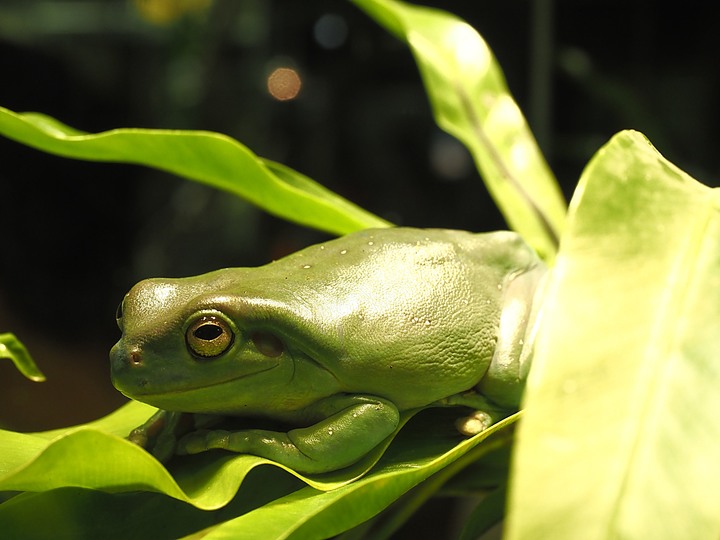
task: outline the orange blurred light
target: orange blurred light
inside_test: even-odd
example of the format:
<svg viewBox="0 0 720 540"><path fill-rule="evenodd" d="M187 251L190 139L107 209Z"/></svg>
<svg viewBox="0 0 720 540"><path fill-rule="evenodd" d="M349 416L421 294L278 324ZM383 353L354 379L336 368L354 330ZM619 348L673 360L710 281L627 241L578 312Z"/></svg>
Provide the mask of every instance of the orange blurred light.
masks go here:
<svg viewBox="0 0 720 540"><path fill-rule="evenodd" d="M151 23L159 25L169 24L184 16L191 15L198 15L208 11L212 4L213 0L133 0L135 7L142 18Z"/></svg>
<svg viewBox="0 0 720 540"><path fill-rule="evenodd" d="M285 101L294 99L300 92L302 85L301 79L297 71L290 68L281 67L274 70L267 79L267 87L270 94L276 99L280 101Z"/></svg>

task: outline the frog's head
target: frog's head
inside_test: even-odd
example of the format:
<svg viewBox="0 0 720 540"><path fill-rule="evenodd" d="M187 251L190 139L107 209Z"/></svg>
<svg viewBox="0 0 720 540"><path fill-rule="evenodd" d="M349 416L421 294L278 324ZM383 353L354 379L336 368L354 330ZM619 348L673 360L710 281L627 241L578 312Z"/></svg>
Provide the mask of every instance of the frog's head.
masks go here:
<svg viewBox="0 0 720 540"><path fill-rule="evenodd" d="M262 406L260 398L268 392L282 395L294 373L294 356L274 333L257 324L246 324L254 318L248 311L253 309L252 305L236 295L227 294L230 277L222 270L194 278L144 280L133 287L118 308L117 320L122 336L110 353L112 378L114 386L128 397L168 410L220 413L259 412Z"/></svg>

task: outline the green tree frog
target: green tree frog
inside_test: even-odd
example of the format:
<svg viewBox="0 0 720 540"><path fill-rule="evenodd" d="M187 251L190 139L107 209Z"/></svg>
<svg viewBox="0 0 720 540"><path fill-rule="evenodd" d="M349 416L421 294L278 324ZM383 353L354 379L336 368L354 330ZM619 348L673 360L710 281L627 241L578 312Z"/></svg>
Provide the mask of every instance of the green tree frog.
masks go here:
<svg viewBox="0 0 720 540"><path fill-rule="evenodd" d="M466 434L478 432L517 408L530 364L534 296L546 267L515 232L476 233L437 229L389 228L362 231L310 247L261 267L220 269L197 277L143 280L132 288L118 309L117 320L123 335L110 352L113 385L128 397L161 408L159 413L131 433L130 439L151 449L159 458L219 449L262 456L304 473L328 472L352 465L395 431L402 411L425 406L469 406L477 411L459 425ZM194 420L218 415L274 420L289 426L285 431L257 429L202 429L200 420L181 433L178 413L194 413Z"/></svg>

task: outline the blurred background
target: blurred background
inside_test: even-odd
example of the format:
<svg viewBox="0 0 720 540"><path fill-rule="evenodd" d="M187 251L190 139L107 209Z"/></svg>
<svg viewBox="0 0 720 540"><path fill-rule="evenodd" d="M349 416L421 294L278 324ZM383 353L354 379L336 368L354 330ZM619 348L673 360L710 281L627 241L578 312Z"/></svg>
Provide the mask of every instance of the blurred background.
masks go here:
<svg viewBox="0 0 720 540"><path fill-rule="evenodd" d="M120 127L199 129L228 133L262 156L287 164L382 217L403 225L458 228L479 231L506 228L463 147L436 127L411 53L349 2L333 0L0 0L0 105L16 111L40 111L78 129L94 132ZM221 267L262 264L328 236L271 217L230 195L137 166L77 162L49 156L0 138L0 332L14 332L26 345L49 380L41 384L26 381L7 360L0 363L0 426L20 430L39 430L89 421L109 412L126 400L110 385L107 352L119 336L114 319L115 307L132 284L145 277L193 275ZM481 32L500 61L510 86L569 199L585 163L615 132L630 127L644 132L664 155L707 185L718 185L719 78L716 21L708 4L692 0L682 4L644 0L451 0L426 3L458 14Z"/></svg>

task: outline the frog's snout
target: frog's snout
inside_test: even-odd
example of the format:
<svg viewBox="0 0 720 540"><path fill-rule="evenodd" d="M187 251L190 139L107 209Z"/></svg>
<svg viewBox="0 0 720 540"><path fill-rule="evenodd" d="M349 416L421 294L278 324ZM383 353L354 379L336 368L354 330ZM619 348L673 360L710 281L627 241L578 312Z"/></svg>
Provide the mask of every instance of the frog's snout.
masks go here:
<svg viewBox="0 0 720 540"><path fill-rule="evenodd" d="M121 339L119 342L114 345L110 352L111 378L113 385L120 391L128 397L132 397L134 393L146 385L147 381L143 375L144 369L136 370L144 365L144 359L142 351L139 346L126 346Z"/></svg>
<svg viewBox="0 0 720 540"><path fill-rule="evenodd" d="M111 349L110 353L111 367L113 371L122 370L130 367L141 366L143 363L143 356L141 350L137 346L129 347L124 347L121 340Z"/></svg>

